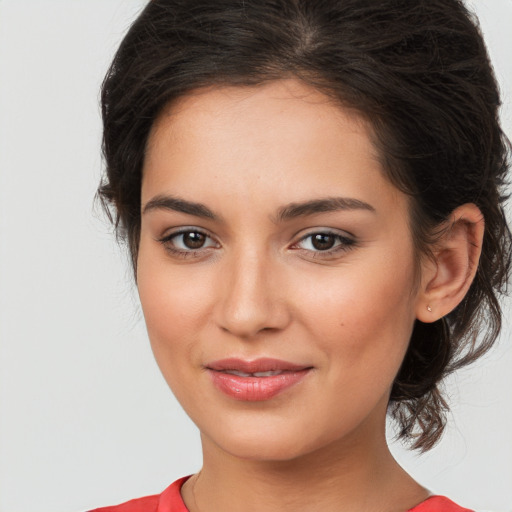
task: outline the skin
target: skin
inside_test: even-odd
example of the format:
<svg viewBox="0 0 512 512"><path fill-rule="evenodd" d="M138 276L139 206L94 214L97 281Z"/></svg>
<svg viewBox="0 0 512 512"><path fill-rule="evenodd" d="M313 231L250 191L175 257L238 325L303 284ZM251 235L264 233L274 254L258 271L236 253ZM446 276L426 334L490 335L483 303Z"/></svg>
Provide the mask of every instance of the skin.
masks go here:
<svg viewBox="0 0 512 512"><path fill-rule="evenodd" d="M385 417L391 386L405 353L415 320L433 321L455 307L469 285L478 237L478 211L470 205L456 213L447 243L435 250L436 260L418 261L410 234L408 199L386 179L372 144L369 126L355 113L334 105L321 93L295 80L283 80L256 87L204 88L180 99L157 119L150 134L143 173L141 234L137 275L139 293L154 354L164 376L180 403L201 431L204 456L203 470L186 483L181 492L190 511L275 511L407 510L425 499L429 493L409 477L391 457L385 440ZM205 368L210 362L230 357L252 360L262 357L276 358L312 368L303 380L268 401L252 402L235 400L218 391ZM310 208L295 216L285 215L294 205L332 198L344 198L343 207L320 212ZM313 245L313 234L324 234L329 250ZM414 281L416 266L421 265L421 283ZM188 248L194 237L200 247ZM188 213L179 210L186 201ZM191 210L191 202L203 205Z"/></svg>

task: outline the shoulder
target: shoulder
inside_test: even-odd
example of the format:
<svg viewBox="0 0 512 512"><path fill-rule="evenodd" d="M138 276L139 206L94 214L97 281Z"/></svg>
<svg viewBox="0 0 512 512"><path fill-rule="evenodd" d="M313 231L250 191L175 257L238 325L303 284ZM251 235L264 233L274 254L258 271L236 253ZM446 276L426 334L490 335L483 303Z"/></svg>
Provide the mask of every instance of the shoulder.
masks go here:
<svg viewBox="0 0 512 512"><path fill-rule="evenodd" d="M114 506L103 507L101 508L95 509L89 512L157 512L160 495L152 495L154 496L149 496L131 500L127 502Z"/></svg>
<svg viewBox="0 0 512 512"><path fill-rule="evenodd" d="M415 507L409 510L408 512L473 512L469 509L465 508L459 506L449 499L443 496L432 496Z"/></svg>
<svg viewBox="0 0 512 512"><path fill-rule="evenodd" d="M88 512L188 512L182 499L180 491L182 484L189 478L188 476L178 479L160 494L134 499L118 505L94 509Z"/></svg>

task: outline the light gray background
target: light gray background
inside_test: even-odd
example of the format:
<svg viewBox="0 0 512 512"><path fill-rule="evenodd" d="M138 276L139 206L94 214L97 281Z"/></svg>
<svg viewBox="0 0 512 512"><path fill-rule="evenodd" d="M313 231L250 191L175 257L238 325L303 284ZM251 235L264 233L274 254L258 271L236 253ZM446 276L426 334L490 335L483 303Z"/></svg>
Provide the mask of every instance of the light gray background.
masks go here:
<svg viewBox="0 0 512 512"><path fill-rule="evenodd" d="M98 88L114 50L132 19L146 2L139 0L0 0L0 497L1 512L58 512L82 510L160 491L175 479L200 468L199 434L172 397L158 371L149 347L126 257L115 244L108 225L93 208L93 197L101 172ZM451 425L441 444L428 455L417 458L396 445L393 449L403 464L426 486L467 506L512 512L512 306L508 300L504 335L498 348L484 360L448 383L453 409ZM504 103L503 118L508 134L512 134L512 0L482 0L476 5L502 87Z"/></svg>

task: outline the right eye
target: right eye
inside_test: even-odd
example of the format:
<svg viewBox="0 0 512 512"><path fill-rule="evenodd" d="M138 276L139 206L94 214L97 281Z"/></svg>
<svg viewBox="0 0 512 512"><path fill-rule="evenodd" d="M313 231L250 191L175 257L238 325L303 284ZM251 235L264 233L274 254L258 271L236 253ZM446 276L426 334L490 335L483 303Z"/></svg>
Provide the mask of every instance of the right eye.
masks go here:
<svg viewBox="0 0 512 512"><path fill-rule="evenodd" d="M203 250L219 246L212 238L202 231L195 229L188 229L170 233L159 240L167 250L174 254L184 256L196 255Z"/></svg>

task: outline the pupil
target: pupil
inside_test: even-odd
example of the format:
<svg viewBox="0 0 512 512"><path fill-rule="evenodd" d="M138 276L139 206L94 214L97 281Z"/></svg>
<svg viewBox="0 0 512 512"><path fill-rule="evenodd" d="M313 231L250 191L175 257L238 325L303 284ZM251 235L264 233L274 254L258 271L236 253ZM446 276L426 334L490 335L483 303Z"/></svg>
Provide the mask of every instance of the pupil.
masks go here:
<svg viewBox="0 0 512 512"><path fill-rule="evenodd" d="M317 234L313 236L312 243L315 249L322 250L327 250L333 247L335 242L335 236L328 234Z"/></svg>
<svg viewBox="0 0 512 512"><path fill-rule="evenodd" d="M183 241L186 247L192 249L196 249L200 248L204 245L205 241L205 235L201 233L195 232L190 232L183 235Z"/></svg>

